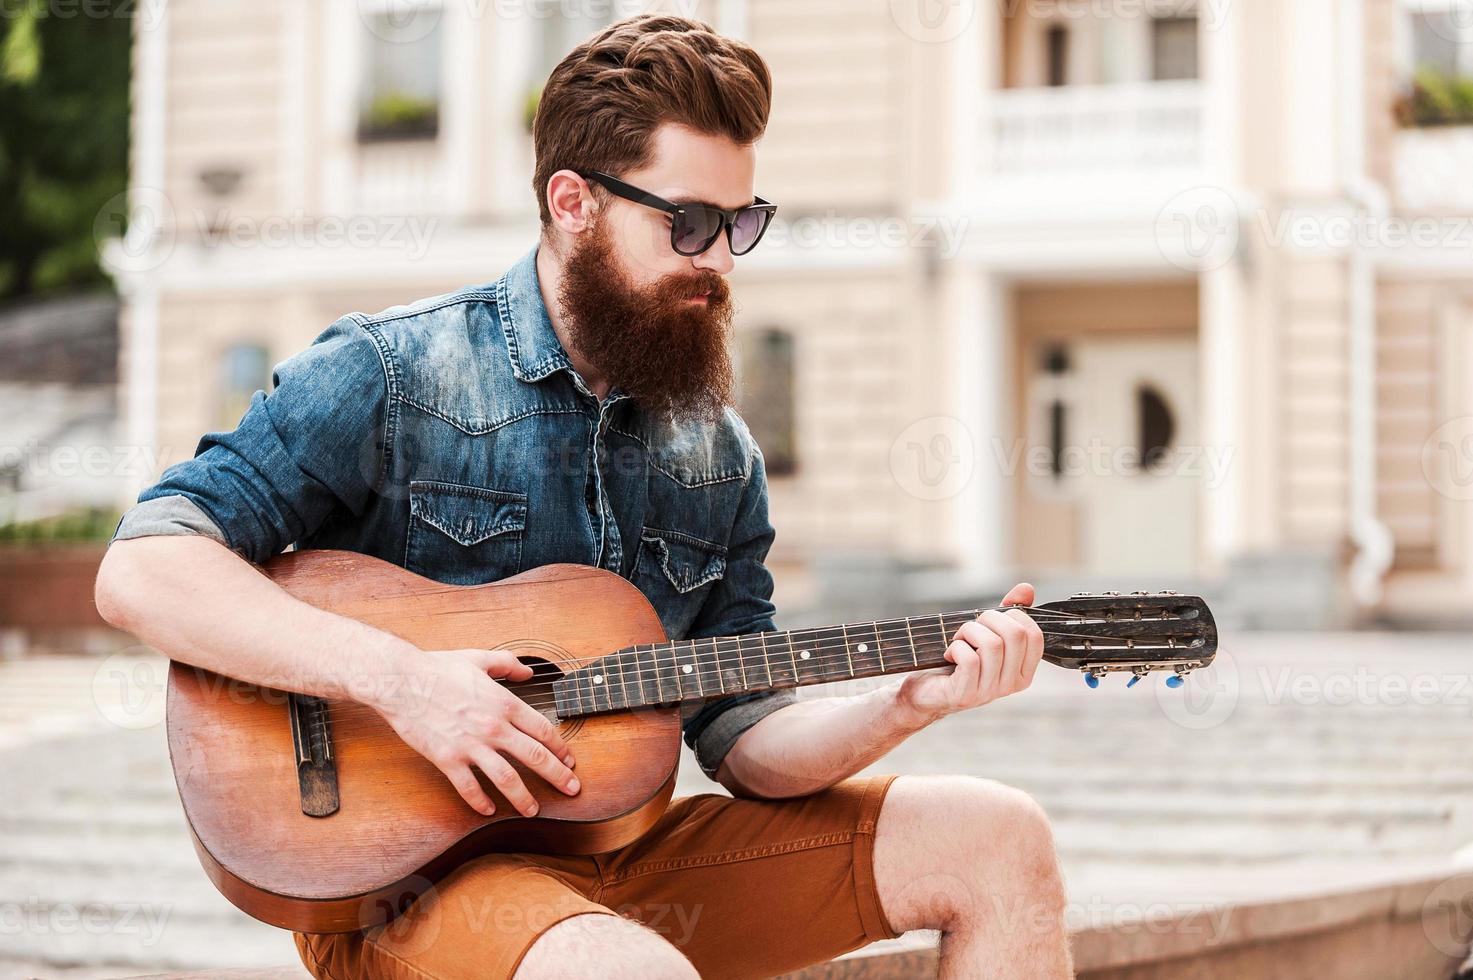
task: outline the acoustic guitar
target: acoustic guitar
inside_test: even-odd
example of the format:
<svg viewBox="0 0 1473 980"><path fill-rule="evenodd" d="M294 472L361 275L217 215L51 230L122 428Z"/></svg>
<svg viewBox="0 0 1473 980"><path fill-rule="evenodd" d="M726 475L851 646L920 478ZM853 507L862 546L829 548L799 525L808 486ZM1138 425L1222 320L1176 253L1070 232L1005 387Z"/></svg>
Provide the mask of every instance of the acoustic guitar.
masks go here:
<svg viewBox="0 0 1473 980"><path fill-rule="evenodd" d="M175 661L170 667L166 729L172 767L199 858L216 887L236 906L271 925L306 932L349 932L386 922L461 863L488 852L603 853L634 841L658 819L672 795L680 747L680 704L714 697L951 666L942 656L956 630L982 610L709 639L668 641L653 607L631 582L605 569L569 564L545 566L495 583L470 587L442 585L375 558L349 552L313 550L282 554L262 567L270 578L301 601L389 631L424 649L490 648L510 650L535 669L531 679L505 686L550 719L573 748L582 790L570 798L514 762L540 807L538 817L524 818L482 777L497 810L488 818L468 807L441 772L401 740L377 712L359 702L335 702L243 684ZM1047 661L1084 672L1092 687L1108 672L1128 672L1132 684L1151 671L1167 671L1169 684L1212 661L1218 644L1213 616L1200 598L1167 592L1081 595L1024 609L1043 628Z"/></svg>

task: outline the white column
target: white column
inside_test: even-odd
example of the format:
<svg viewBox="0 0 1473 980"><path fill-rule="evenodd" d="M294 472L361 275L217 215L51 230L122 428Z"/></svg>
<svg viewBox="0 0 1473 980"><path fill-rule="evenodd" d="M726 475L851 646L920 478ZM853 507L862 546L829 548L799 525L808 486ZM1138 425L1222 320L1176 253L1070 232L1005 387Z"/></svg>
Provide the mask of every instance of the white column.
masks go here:
<svg viewBox="0 0 1473 980"><path fill-rule="evenodd" d="M355 170L357 108L362 71L363 44L365 31L360 15L361 8L354 4L331 3L326 5L322 77L324 90L322 109L323 133L319 143L322 150L321 164L322 212L329 215L347 215L357 212L357 182Z"/></svg>
<svg viewBox="0 0 1473 980"><path fill-rule="evenodd" d="M1202 272L1199 278L1199 375L1204 449L1220 454L1232 453L1220 483L1204 490L1202 560L1206 573L1219 572L1226 561L1243 549L1245 494L1250 456L1246 448L1245 351L1249 340L1245 326L1247 299L1240 253L1224 266ZM1241 76L1243 4L1217 4L1211 8L1212 19L1200 22L1200 63L1202 70L1203 113L1202 166L1206 183L1236 197L1243 192ZM1221 215L1219 220L1234 221L1235 215Z"/></svg>
<svg viewBox="0 0 1473 980"><path fill-rule="evenodd" d="M533 157L530 138L526 133L523 118L525 102L532 85L545 83L545 79L533 78L535 52L540 51L539 20L526 12L521 16L496 19L493 42L494 53L492 86L496 96L491 103L489 117L493 135L488 141L490 157L489 179L494 183L492 208L501 215L526 214L537 206L531 190Z"/></svg>
<svg viewBox="0 0 1473 980"><path fill-rule="evenodd" d="M1012 345L1008 320L1005 283L997 276L958 265L951 270L945 284L946 337L942 347L947 353L948 386L952 394L952 413L971 438L972 475L954 501L955 547L965 579L981 582L994 581L1000 570L1012 564L1012 477L1003 466L1013 430L1011 373Z"/></svg>
<svg viewBox="0 0 1473 980"><path fill-rule="evenodd" d="M135 23L135 90L133 172L130 188L130 214L153 206L165 190L165 172L169 4L159 3L152 18L139 18ZM157 285L158 269L124 274L120 286L128 305L124 422L129 445L157 450L159 303ZM130 473L124 480L130 501L156 474ZM172 242L173 228L163 230Z"/></svg>
<svg viewBox="0 0 1473 980"><path fill-rule="evenodd" d="M478 109L484 97L477 56L480 37L481 18L470 5L452 2L444 4L440 32L443 47L440 150L444 168L445 189L442 201L444 211L451 215L463 215L473 208Z"/></svg>

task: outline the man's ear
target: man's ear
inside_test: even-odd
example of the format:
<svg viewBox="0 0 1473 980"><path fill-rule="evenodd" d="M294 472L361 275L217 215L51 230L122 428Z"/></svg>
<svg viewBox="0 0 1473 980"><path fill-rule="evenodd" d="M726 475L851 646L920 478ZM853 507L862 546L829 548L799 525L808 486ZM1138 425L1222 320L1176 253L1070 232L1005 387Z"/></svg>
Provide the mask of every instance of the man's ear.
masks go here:
<svg viewBox="0 0 1473 980"><path fill-rule="evenodd" d="M569 234L580 234L590 226L598 209L591 189L587 182L573 171L564 169L556 172L549 178L546 194L552 225Z"/></svg>

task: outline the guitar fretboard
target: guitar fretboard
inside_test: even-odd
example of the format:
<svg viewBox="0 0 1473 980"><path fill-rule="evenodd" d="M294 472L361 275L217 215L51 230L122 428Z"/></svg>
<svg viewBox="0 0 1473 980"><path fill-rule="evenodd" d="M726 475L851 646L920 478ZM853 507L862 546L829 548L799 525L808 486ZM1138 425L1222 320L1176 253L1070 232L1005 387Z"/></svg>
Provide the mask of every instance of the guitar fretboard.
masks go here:
<svg viewBox="0 0 1473 980"><path fill-rule="evenodd" d="M944 653L957 629L980 613L980 609L875 622L667 642L632 647L608 655L559 679L553 686L558 716L568 717L897 673L946 665Z"/></svg>

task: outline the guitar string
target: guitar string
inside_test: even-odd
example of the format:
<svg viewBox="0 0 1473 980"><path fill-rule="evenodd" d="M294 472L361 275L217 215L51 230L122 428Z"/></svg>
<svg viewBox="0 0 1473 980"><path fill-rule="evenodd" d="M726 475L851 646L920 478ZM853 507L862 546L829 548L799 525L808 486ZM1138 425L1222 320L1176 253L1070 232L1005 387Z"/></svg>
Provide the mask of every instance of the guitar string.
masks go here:
<svg viewBox="0 0 1473 980"><path fill-rule="evenodd" d="M955 618L966 617L965 621L958 623L958 628L983 610L971 610L913 617L909 620L899 620L877 621L870 624L844 624L840 626L814 628L814 631L822 630L826 632L832 630L842 631L852 625L856 629L864 627L878 627L882 622L899 626L887 626L882 630L876 630L877 646L882 644L884 635L888 634L893 643L903 631L910 640L910 645L916 648L919 654L923 644L930 646L940 644L940 650L942 654L952 641L944 635L952 631L950 624L944 624L945 618ZM814 667L828 668L842 661L851 660L858 642L865 642L867 638L846 642L835 636L831 636L801 648L818 652L818 656L811 657L803 662ZM663 668L656 666L647 668L629 664L633 669L626 672L623 678L626 682L631 671L642 684L652 677L658 680L665 676L662 671L675 671L679 665L673 662ZM915 640L913 624L920 620L929 620L935 618L941 622L943 636L939 638L934 637L922 640ZM718 688L724 687L722 680L722 673L731 669L718 666L713 669L702 668L697 672L686 674L681 672L680 676L687 679L698 678L703 681L708 679L715 681ZM1109 640L1111 637L1103 637L1093 634L1080 634L1052 629L1044 629L1045 635L1080 638L1090 640ZM690 643L690 639L651 644L651 653L666 650L675 653L675 644ZM760 633L756 634L743 634L738 636L715 638L697 638L696 643L709 642L714 639L737 640L769 636L774 633ZM1109 621L1096 617L1066 616L1071 622L1080 622L1095 621L1104 623ZM740 651L742 670L746 667L746 651ZM1174 620L1154 619L1145 621L1154 622L1185 621L1178 619ZM602 673L618 672L618 663L611 665L615 668L612 672L606 667ZM921 627L928 630L938 628L934 625L926 623ZM765 662L759 661L753 667L765 669ZM1117 623L1136 622L1135 620L1124 619L1113 621ZM770 662L772 653L764 649L766 660ZM637 653L640 643L627 650ZM587 670L593 668L591 664L575 670ZM613 656L625 651L615 651L604 656ZM527 703L536 705L532 699L522 698ZM719 692L706 697L719 697L724 692ZM803 630L775 631L773 632L802 632ZM560 679L564 679L576 671L570 671ZM549 700L543 707L552 706ZM512 682L519 685L529 682ZM679 686L679 679L672 676ZM987 607L991 608L1013 608L1011 607ZM349 702L350 707L357 702ZM700 688L705 689L703 683ZM755 690L765 689L759 687ZM936 651L930 651L933 655Z"/></svg>
<svg viewBox="0 0 1473 980"><path fill-rule="evenodd" d="M606 666L598 672L610 677L618 676L627 701L628 688L637 684L640 695L646 694L645 685L652 678L657 681L657 697L667 682L673 680L681 696L666 702L660 701L629 705L635 707L719 697L776 688L762 683L727 692L724 682L733 671L755 670L759 677L769 672L774 655L781 664L782 654L764 650L761 660L749 661L743 650L740 666L708 669L693 660L691 672L681 671L679 662L670 662L661 667L642 667L621 672L618 664ZM835 644L813 644L803 648L819 655L799 660L798 664L824 669L852 661L853 642L846 646L842 642ZM916 653L930 659L942 656L951 644L950 640L930 639L910 644ZM948 662L940 661L923 665L907 664L900 660L898 669L884 665L882 659L876 662L883 669L867 676L884 676L907 672L949 666ZM613 688L606 683L585 688L575 687L575 696L581 701L586 699L596 706L598 690L602 688L611 704ZM1191 646L1170 647L1157 644L1144 644L1135 648L1143 653L1171 649L1180 650L1186 658L1191 656ZM1102 638L1092 634L1061 634L1095 640ZM693 678L697 683L697 693L692 697L688 689ZM1105 646L1100 650L1124 650L1130 648ZM816 683L846 680L840 676ZM1167 669L1169 663L1163 662L1160 667L1146 669ZM579 670L593 670L595 665L591 664ZM708 690L708 683L713 683L717 690ZM862 679L852 673L850 679Z"/></svg>
<svg viewBox="0 0 1473 980"><path fill-rule="evenodd" d="M857 649L858 644L868 644L869 636L860 635L853 638L840 639L838 635L823 636L808 644L795 644L791 634L802 632L821 632L830 634L847 631L871 630L878 652L882 654L884 641L895 642L897 637L904 635L912 646L918 643L914 638L915 626L928 631L936 629L938 624L928 621L934 619L940 621L943 634L953 633L951 625L943 623L946 618L967 617L956 625L958 629L983 609L914 617L907 620L892 620L845 624L838 626L747 634L728 637L696 638L695 643L713 645L722 640L737 644L737 652L743 667L749 652L741 649L739 641L757 642L763 659L758 661L758 667L771 660L775 653L767 647L765 638L774 637L773 643L787 643L791 652L805 650L824 653L824 657L807 659L806 663L825 663L851 656ZM699 667L702 661L694 658L693 652L679 646L694 642L686 639L649 644L650 650L640 651L645 644L638 644L603 656L614 657L627 652L636 654L636 663L631 666L639 680L662 676L661 671L675 669L680 665L674 661L647 668L639 664L637 658L643 653L658 654L668 652L678 659L682 654L691 653L693 664ZM1050 628L1040 623L1045 636L1107 641L1113 637L1073 632ZM1137 622L1188 622L1180 618L1164 619L1156 618L1147 620L1115 620L1114 623ZM1073 617L1069 621L1075 623L1093 621L1110 624L1108 620L1091 620L1084 617ZM595 664L591 663L577 669L586 671L594 669ZM943 642L933 637L925 639L927 643ZM954 640L944 639L945 647ZM607 666L601 673L611 673ZM725 669L718 666L715 673Z"/></svg>
<svg viewBox="0 0 1473 980"><path fill-rule="evenodd" d="M668 674L676 683L677 688L681 688L692 679L713 681L718 689L716 693L700 694L690 700L697 700L704 696L710 698L724 696L724 675L732 670L718 666L712 669L703 667L690 673L680 672L678 663L671 661L664 666L646 667L634 665L623 665L632 668L623 673L621 680L628 681L631 672L639 683L643 694L643 683L653 678L662 682ZM868 641L868 636L846 642L836 636L832 636L793 650L805 649L817 654L801 662L812 667L826 669L842 662L850 661L858 643ZM928 657L943 654L952 641L944 635L952 631L948 624L942 631L944 636L913 640L914 629L904 631L913 638L909 646L913 647L918 655L924 650ZM530 692L528 697L519 698L535 708L549 708L554 706L555 696L535 696L542 692ZM1109 641L1111 637L1103 637L1093 634L1079 634L1045 628L1046 635ZM649 653L668 651L676 654L675 644L690 643L689 639L652 644ZM764 659L752 664L753 669L766 672L773 655L772 651L763 649ZM774 634L761 633L719 638L733 640L769 636ZM373 709L355 702L333 702L334 705L348 708L361 707L368 711ZM973 612L954 612L939 615L943 622L945 617L973 617ZM619 664L615 663L605 667L601 672L612 676L619 673ZM843 627L819 627L820 631L839 630L852 626L857 629L867 624L844 624ZM747 659L748 651L738 651L741 657L740 669L744 670L748 666ZM903 632L898 628L887 628L884 632L890 634L892 641ZM604 656L614 656L622 652L638 652L640 644ZM880 631L876 631L877 653L882 652ZM568 678L576 671L571 671L548 683ZM682 696L674 701L656 703L674 703L687 698L682 689ZM709 642L712 638L697 638L696 643ZM749 690L765 690L770 688L760 685ZM926 624L922 629L936 629L936 625ZM590 664L576 670L590 670L594 666ZM922 616L914 618L926 620L938 617ZM706 683L699 683L700 690L705 691ZM530 683L530 681L512 682L513 685ZM885 621L904 624L906 620ZM1190 651L1191 647L1182 647L1183 653ZM730 693L746 693L748 688ZM884 673L901 673L906 671L885 671ZM1135 620L1117 620L1118 624ZM699 666L701 661L695 661L692 666ZM1106 647L1103 649L1124 649L1116 647ZM1156 649L1147 644L1144 649ZM939 667L945 664L938 663L931 666ZM1083 621L1083 617L1078 617L1075 621ZM1168 620L1153 620L1161 623ZM879 622L868 625L877 626Z"/></svg>

